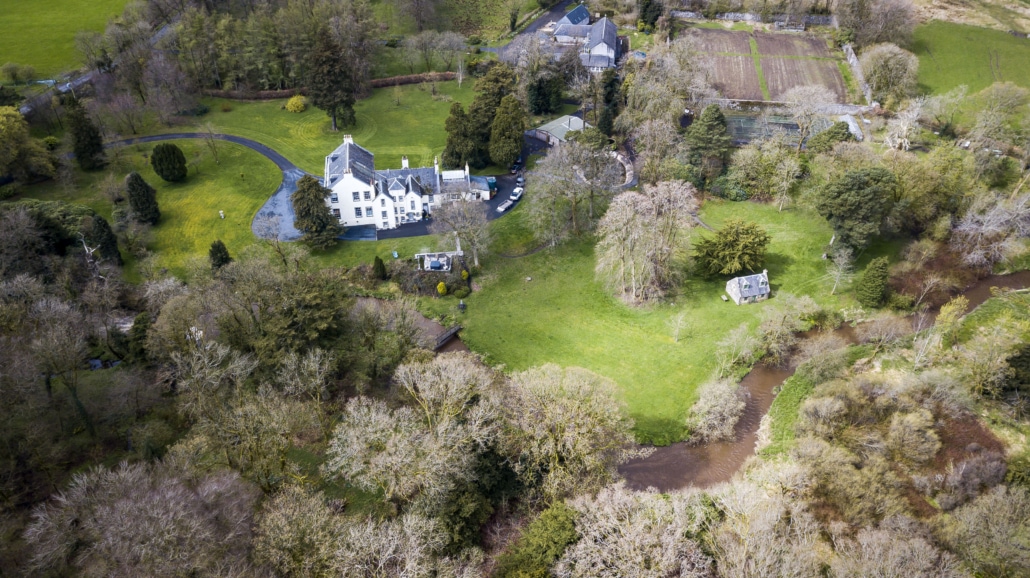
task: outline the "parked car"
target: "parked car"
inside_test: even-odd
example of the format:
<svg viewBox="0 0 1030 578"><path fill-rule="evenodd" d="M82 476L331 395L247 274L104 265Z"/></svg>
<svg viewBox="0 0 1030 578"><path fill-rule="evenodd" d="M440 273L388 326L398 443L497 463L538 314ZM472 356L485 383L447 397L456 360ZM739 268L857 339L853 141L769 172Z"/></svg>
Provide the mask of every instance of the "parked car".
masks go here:
<svg viewBox="0 0 1030 578"><path fill-rule="evenodd" d="M511 166L511 174L516 174L523 168L521 163L517 162Z"/></svg>
<svg viewBox="0 0 1030 578"><path fill-rule="evenodd" d="M519 175L516 180L516 185L519 187L524 187L525 183L525 177L521 175Z"/></svg>
<svg viewBox="0 0 1030 578"><path fill-rule="evenodd" d="M519 201L522 196L524 192L524 188L520 187L516 187L512 192L509 198L512 201Z"/></svg>
<svg viewBox="0 0 1030 578"><path fill-rule="evenodd" d="M514 205L514 201L508 200L502 203L497 207L496 212L503 213Z"/></svg>

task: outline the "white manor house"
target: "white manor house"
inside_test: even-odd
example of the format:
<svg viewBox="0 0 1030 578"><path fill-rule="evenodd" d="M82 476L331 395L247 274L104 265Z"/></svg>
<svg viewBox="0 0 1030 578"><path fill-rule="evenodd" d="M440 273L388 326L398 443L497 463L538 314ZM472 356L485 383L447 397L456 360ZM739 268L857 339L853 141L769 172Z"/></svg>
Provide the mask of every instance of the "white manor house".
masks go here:
<svg viewBox="0 0 1030 578"><path fill-rule="evenodd" d="M392 229L402 224L420 221L441 204L464 198L468 200L485 200L489 198L489 187L484 188L469 175L469 169L442 171L436 158L433 167L409 168L407 157L403 157L401 169L375 170L373 153L354 143L352 135L344 135L342 144L325 158L324 185L332 191L327 205L345 227L374 225L378 229Z"/></svg>

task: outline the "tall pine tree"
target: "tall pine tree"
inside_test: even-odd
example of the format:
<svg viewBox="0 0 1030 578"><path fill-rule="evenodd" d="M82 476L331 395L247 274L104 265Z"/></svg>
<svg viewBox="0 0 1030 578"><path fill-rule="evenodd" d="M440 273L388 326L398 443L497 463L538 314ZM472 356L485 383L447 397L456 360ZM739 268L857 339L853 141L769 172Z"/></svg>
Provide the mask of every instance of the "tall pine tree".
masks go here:
<svg viewBox="0 0 1030 578"><path fill-rule="evenodd" d="M445 122L445 129L447 133L447 138L442 160L445 167L455 168L462 167L467 163L473 166L478 166L482 163L479 158L478 132L471 119L459 102L454 102L451 107L450 114Z"/></svg>
<svg viewBox="0 0 1030 578"><path fill-rule="evenodd" d="M887 296L889 273L889 260L885 257L878 257L869 262L856 288L856 297L862 306L872 308L881 307Z"/></svg>
<svg viewBox="0 0 1030 578"><path fill-rule="evenodd" d="M334 246L343 231L337 218L333 216L326 200L331 191L323 186L314 178L309 175L304 175L297 183L297 189L291 196L291 200L295 214L295 227L303 233L302 241L317 249L324 249Z"/></svg>
<svg viewBox="0 0 1030 578"><path fill-rule="evenodd" d="M489 144L490 157L493 162L501 166L508 166L520 156L525 128L525 114L520 103L514 95L506 95L501 101L492 124L491 136Z"/></svg>
<svg viewBox="0 0 1030 578"><path fill-rule="evenodd" d="M73 141L73 149L77 162L82 170L90 171L102 168L106 163L106 158L103 148L102 138L99 130L93 122L86 111L77 100L72 100L68 103L66 118L69 124L69 128Z"/></svg>
<svg viewBox="0 0 1030 578"><path fill-rule="evenodd" d="M713 179L721 173L730 153L732 142L728 133L726 119L717 105L708 105L702 112L687 131L686 140L690 148L691 163L702 169L707 179Z"/></svg>
<svg viewBox="0 0 1030 578"><path fill-rule="evenodd" d="M126 178L126 186L129 205L134 219L139 222L153 225L157 223L160 218L160 212L156 196L156 191L136 172L131 172Z"/></svg>
<svg viewBox="0 0 1030 578"><path fill-rule="evenodd" d="M229 253L227 248L223 242L219 239L214 241L213 241L209 250L209 259L213 270L217 271L219 269L228 264L233 260Z"/></svg>
<svg viewBox="0 0 1030 578"><path fill-rule="evenodd" d="M338 117L341 124L348 126L356 122L354 110L356 83L348 55L334 38L328 28L324 27L318 32L307 80L308 96L313 106L325 111L332 121L332 131L338 131Z"/></svg>

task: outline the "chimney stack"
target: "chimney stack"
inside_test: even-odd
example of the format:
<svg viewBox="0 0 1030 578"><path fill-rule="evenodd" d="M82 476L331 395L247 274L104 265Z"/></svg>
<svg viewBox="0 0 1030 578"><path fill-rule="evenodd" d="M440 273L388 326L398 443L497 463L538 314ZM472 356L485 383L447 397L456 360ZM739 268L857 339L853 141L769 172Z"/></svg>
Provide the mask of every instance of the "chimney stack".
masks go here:
<svg viewBox="0 0 1030 578"><path fill-rule="evenodd" d="M348 134L347 134L343 136L343 140L344 144L353 144L353 140L352 135Z"/></svg>
<svg viewBox="0 0 1030 578"><path fill-rule="evenodd" d="M408 157L406 156L402 156L401 162L402 166L402 169L408 169L409 167Z"/></svg>

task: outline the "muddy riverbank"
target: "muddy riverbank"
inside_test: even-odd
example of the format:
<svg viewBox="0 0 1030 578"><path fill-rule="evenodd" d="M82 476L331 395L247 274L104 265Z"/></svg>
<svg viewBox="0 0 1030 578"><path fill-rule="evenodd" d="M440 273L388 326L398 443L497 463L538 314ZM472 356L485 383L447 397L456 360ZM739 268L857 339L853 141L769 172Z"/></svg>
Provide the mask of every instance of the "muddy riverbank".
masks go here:
<svg viewBox="0 0 1030 578"><path fill-rule="evenodd" d="M658 448L649 457L630 461L619 468L629 487L638 490L654 487L662 491L670 491L692 487L707 487L730 480L754 452L760 422L771 406L777 387L793 374L793 369L758 364L740 383L747 396L746 408L736 427L734 440L698 445L690 445L682 442ZM1030 270L1002 276L994 275L982 279L961 293L969 300L969 311L978 306L991 297L991 288L1030 288ZM850 342L854 342L852 327L844 326L836 331ZM933 311L920 321L924 326L931 322L937 314Z"/></svg>

